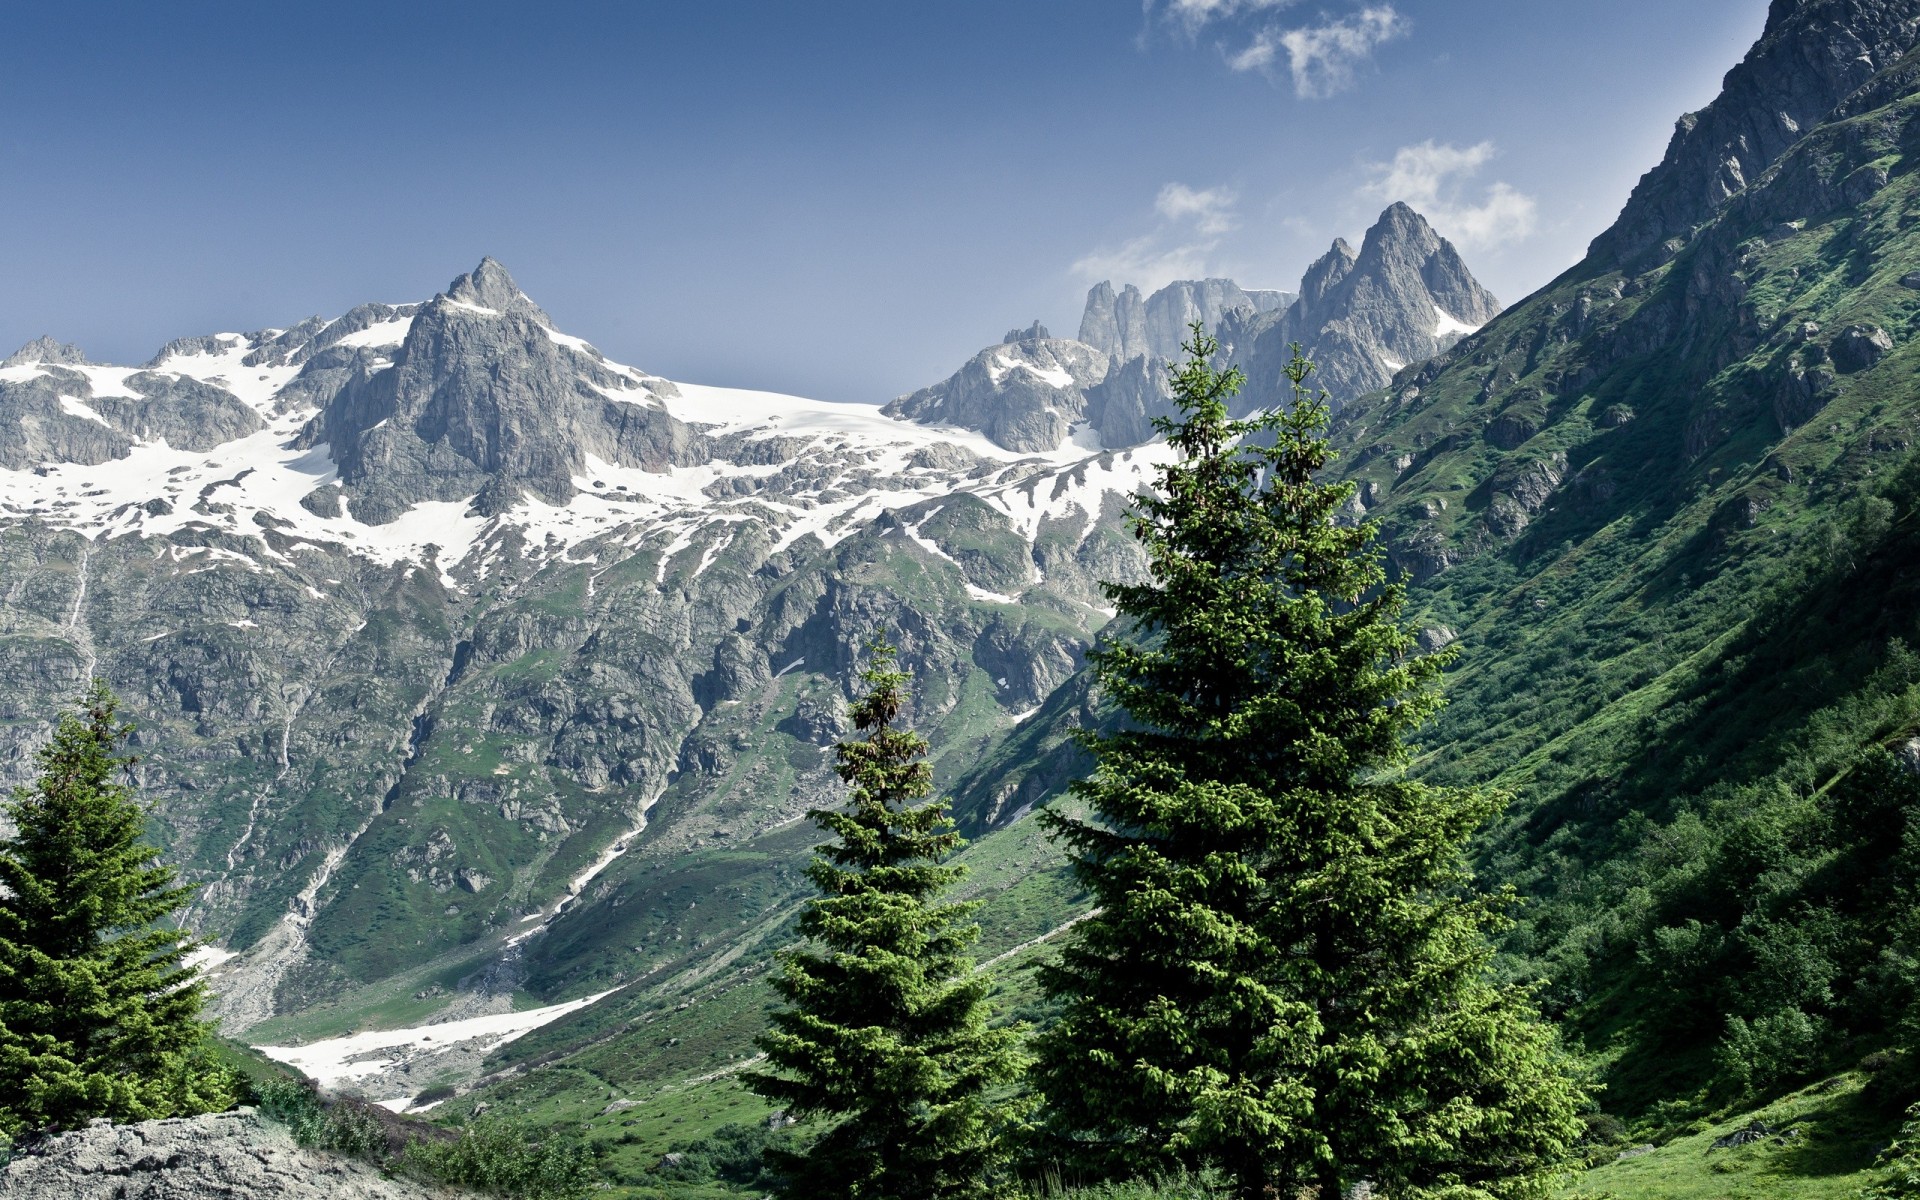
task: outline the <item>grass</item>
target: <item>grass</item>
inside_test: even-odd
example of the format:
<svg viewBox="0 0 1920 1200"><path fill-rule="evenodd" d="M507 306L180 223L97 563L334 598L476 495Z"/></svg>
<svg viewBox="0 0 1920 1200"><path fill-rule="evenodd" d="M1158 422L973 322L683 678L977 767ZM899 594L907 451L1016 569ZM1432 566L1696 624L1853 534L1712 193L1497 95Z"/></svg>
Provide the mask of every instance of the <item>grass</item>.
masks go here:
<svg viewBox="0 0 1920 1200"><path fill-rule="evenodd" d="M1872 1175L1875 1152L1893 1138L1900 1119L1868 1098L1861 1074L1849 1073L1796 1092L1757 1109L1721 1119L1651 1149L1627 1150L1631 1156L1587 1171L1567 1195L1614 1200L1855 1200ZM1716 1149L1712 1143L1756 1124L1764 1124L1777 1132L1750 1144Z"/></svg>

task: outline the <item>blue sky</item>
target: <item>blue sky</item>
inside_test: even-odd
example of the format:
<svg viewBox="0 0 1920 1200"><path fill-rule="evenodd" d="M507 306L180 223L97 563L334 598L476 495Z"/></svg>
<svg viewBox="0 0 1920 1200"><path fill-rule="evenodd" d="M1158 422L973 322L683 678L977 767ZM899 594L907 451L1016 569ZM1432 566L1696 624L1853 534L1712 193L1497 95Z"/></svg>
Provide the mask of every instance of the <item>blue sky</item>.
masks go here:
<svg viewBox="0 0 1920 1200"><path fill-rule="evenodd" d="M1152 0L1003 0L786 3L545 3L8 4L8 67L1 75L0 353L45 331L110 361L141 361L172 336L283 324L366 300L424 299L487 253L501 259L558 323L621 360L676 378L875 402L943 377L975 350L1036 317L1071 337L1088 283L1226 274L1249 286L1289 288L1335 235L1355 239L1389 200L1408 199L1456 241L1483 282L1511 302L1574 262L1662 150L1678 114L1704 104L1762 28L1767 0Z"/></svg>

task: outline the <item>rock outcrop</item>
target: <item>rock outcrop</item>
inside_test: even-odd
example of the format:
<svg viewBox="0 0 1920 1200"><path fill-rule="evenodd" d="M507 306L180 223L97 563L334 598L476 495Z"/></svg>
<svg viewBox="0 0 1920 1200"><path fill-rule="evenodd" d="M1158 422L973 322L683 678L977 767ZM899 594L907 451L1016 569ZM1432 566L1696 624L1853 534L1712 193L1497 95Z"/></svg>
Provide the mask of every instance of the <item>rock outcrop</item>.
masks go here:
<svg viewBox="0 0 1920 1200"><path fill-rule="evenodd" d="M1670 259L1692 234L1872 77L1908 54L1920 39L1920 17L1905 0L1773 0L1762 37L1725 77L1721 94L1703 110L1681 116L1662 161L1640 179L1616 222L1591 243L1590 258L1622 266L1652 266L1641 258Z"/></svg>
<svg viewBox="0 0 1920 1200"><path fill-rule="evenodd" d="M302 433L302 445L328 446L354 515L375 524L390 521L421 501L473 501L475 512L493 516L529 496L557 506L571 500L588 458L654 470L703 460L700 439L659 404L662 381L613 367L587 343L559 333L498 262L487 259L413 314L402 341L384 362L361 351L343 364L316 355L308 366L344 371L345 383Z"/></svg>
<svg viewBox="0 0 1920 1200"><path fill-rule="evenodd" d="M1330 392L1335 406L1388 384L1397 372L1439 354L1498 314L1500 303L1477 282L1455 248L1405 203L1394 203L1367 233L1358 252L1339 239L1304 275L1299 301L1281 313L1229 316L1218 334L1230 357L1249 377L1241 402L1247 409L1285 401L1287 392L1282 373L1296 341L1317 366L1313 384Z"/></svg>
<svg viewBox="0 0 1920 1200"><path fill-rule="evenodd" d="M1143 356L1167 360L1180 357L1182 344L1190 337L1189 325L1196 319L1213 331L1230 312L1243 311L1249 315L1281 311L1294 301L1294 294L1275 290L1243 290L1231 279L1211 278L1173 282L1143 299L1138 289L1129 283L1117 295L1109 281L1098 283L1088 293L1078 340L1104 351L1118 363Z"/></svg>
<svg viewBox="0 0 1920 1200"><path fill-rule="evenodd" d="M1110 365L1106 355L1081 341L1023 336L983 349L947 380L894 400L882 410L889 416L931 424L947 424L977 430L1005 449L1028 452L1050 451L1062 445L1074 427L1087 419L1086 390L1105 379Z"/></svg>
<svg viewBox="0 0 1920 1200"><path fill-rule="evenodd" d="M367 1163L301 1148L283 1127L246 1109L230 1113L120 1125L98 1122L88 1128L55 1136L19 1154L0 1173L0 1195L15 1200L430 1200L450 1200L461 1193L392 1180Z"/></svg>

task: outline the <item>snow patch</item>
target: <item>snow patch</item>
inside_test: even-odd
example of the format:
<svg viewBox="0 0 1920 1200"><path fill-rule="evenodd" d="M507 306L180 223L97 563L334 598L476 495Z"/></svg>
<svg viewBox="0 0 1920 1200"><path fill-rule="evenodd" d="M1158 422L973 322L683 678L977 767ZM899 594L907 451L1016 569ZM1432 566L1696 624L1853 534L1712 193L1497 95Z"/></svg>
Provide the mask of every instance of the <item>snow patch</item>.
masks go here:
<svg viewBox="0 0 1920 1200"><path fill-rule="evenodd" d="M524 1011L489 1015L412 1028L358 1033L299 1045L255 1046L262 1054L300 1070L326 1088L381 1072L403 1064L412 1052L444 1050L452 1046L474 1043L473 1049L486 1054L528 1033L594 1003L610 994L613 989L586 998Z"/></svg>
<svg viewBox="0 0 1920 1200"><path fill-rule="evenodd" d="M413 317L403 317L377 323L366 328L343 336L333 342L333 346L360 347L370 348L399 345L403 343L413 323Z"/></svg>
<svg viewBox="0 0 1920 1200"><path fill-rule="evenodd" d="M1433 336L1438 339L1456 334L1464 336L1477 332L1482 327L1468 324L1459 320L1436 304L1432 307L1438 321Z"/></svg>
<svg viewBox="0 0 1920 1200"><path fill-rule="evenodd" d="M94 410L78 398L61 393L58 397L60 408L70 415L86 419L110 428L110 424Z"/></svg>

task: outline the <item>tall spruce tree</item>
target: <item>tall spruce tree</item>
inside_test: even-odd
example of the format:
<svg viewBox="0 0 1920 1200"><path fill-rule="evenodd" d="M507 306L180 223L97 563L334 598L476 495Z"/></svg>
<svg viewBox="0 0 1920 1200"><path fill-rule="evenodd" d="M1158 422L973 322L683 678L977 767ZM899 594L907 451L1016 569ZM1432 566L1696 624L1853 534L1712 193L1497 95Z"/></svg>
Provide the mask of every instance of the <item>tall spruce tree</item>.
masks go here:
<svg viewBox="0 0 1920 1200"><path fill-rule="evenodd" d="M1131 720L1119 731L1088 738L1098 769L1073 789L1092 815L1044 814L1099 909L1079 926L1042 981L1063 1015L1036 1043L1048 1151L1086 1170L1125 1175L1181 1165L1219 1168L1243 1198L1340 1197L1362 1180L1395 1199L1529 1196L1546 1187L1579 1131L1580 1092L1524 991L1489 981L1490 941L1506 899L1474 894L1461 851L1500 800L1486 792L1428 787L1403 776L1404 738L1436 709L1441 656L1412 657L1400 586L1386 584L1372 525L1336 521L1351 487L1318 480L1330 459L1325 398L1305 388L1312 366L1294 348L1291 406L1246 420L1229 419L1228 403L1243 377L1211 367L1218 346L1197 326L1171 381L1181 416L1157 422L1180 459L1159 471L1158 494L1140 498L1132 525L1150 560L1148 582L1105 589L1134 631L1090 655L1104 692Z"/></svg>
<svg viewBox="0 0 1920 1200"><path fill-rule="evenodd" d="M15 791L6 809L17 831L0 843L0 1133L72 1127L94 1117L134 1120L221 1110L234 1102L232 1075L201 1055L210 1028L198 1018L205 996L195 970L182 964L192 938L158 923L182 906L191 892L142 840L145 814L126 778L135 759L121 750L130 732L105 681L95 680L76 714L63 714L50 742L40 750L38 781Z"/></svg>
<svg viewBox="0 0 1920 1200"><path fill-rule="evenodd" d="M822 894L809 902L797 925L811 943L786 953L775 988L788 1004L758 1041L772 1070L746 1075L748 1087L782 1105L794 1119L835 1119L803 1152L770 1154L788 1196L856 1200L929 1200L987 1195L987 1175L997 1155L993 1116L982 1098L989 1086L1019 1074L1018 1031L988 1028L987 984L965 953L978 936L973 903L939 903L938 896L964 876L964 868L943 862L963 844L943 800L925 801L932 789L925 740L897 724L909 676L895 668L893 647L875 640L862 678L868 690L849 712L859 736L836 745L837 771L853 792L846 808L809 814L833 839L821 847L807 874Z"/></svg>

